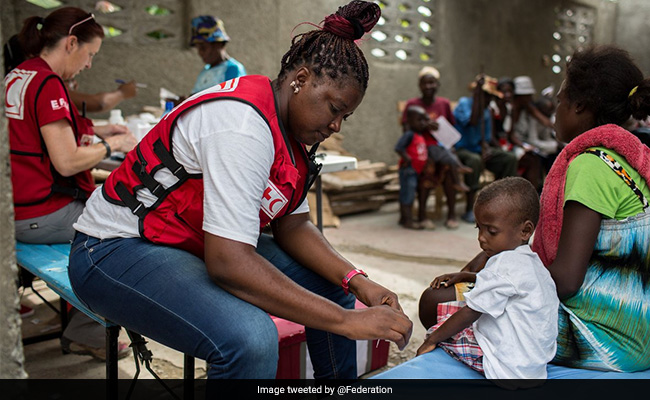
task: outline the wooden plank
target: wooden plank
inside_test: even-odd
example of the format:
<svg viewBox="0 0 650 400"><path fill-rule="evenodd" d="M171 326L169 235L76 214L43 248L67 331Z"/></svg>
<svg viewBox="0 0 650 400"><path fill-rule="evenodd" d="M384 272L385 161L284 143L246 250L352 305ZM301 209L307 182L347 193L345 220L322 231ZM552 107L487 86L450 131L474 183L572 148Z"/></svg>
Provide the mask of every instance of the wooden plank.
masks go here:
<svg viewBox="0 0 650 400"><path fill-rule="evenodd" d="M365 200L373 196L386 195L392 192L385 189L387 188L383 187L382 188L363 190L349 192L333 193L328 194L331 202L337 202L349 200Z"/></svg>
<svg viewBox="0 0 650 400"><path fill-rule="evenodd" d="M327 194L323 193L322 196L322 221L323 227L340 227L340 219L333 212ZM314 225L317 225L317 215L316 192L309 192L307 198L310 210L310 219Z"/></svg>
<svg viewBox="0 0 650 400"><path fill-rule="evenodd" d="M331 204L332 210L337 216L345 215L362 212L371 211L376 211L385 203L384 199L369 199L365 201L352 201L332 202Z"/></svg>

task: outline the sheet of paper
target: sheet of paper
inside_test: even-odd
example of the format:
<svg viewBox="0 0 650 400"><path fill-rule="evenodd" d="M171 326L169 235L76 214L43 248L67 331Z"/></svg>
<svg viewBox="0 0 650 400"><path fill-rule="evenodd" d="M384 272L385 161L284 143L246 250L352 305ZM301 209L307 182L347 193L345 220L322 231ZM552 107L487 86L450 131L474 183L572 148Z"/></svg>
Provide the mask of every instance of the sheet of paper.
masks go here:
<svg viewBox="0 0 650 400"><path fill-rule="evenodd" d="M461 138L461 134L455 128L444 116L439 116L436 120L439 126L438 130L433 132L434 137L438 140L438 142L446 148L451 149Z"/></svg>

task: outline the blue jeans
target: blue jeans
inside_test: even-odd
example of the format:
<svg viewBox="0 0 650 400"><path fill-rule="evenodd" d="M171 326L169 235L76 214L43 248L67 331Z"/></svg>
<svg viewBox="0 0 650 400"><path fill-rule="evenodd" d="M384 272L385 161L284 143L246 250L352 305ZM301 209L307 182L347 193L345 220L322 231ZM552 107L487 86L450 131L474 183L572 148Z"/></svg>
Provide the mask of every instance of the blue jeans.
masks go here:
<svg viewBox="0 0 650 400"><path fill-rule="evenodd" d="M399 192L399 200L400 204L408 205L412 205L414 203L417 190L418 182L418 175L416 171L410 166L400 168L398 172L399 174L400 189Z"/></svg>
<svg viewBox="0 0 650 400"><path fill-rule="evenodd" d="M91 310L124 327L181 352L206 360L209 364L208 378L223 378L275 379L278 360L278 334L274 323L265 311L234 296L222 289L209 278L203 260L183 250L151 243L140 238L98 239L78 232L71 248L69 272L72 287L77 295ZM357 377L355 342L341 336L314 329L306 329L307 343L314 369L315 378L353 379ZM301 286L347 308L354 308L355 296L344 294L340 286L333 284L296 262L278 246L270 235L260 235L257 252Z"/></svg>

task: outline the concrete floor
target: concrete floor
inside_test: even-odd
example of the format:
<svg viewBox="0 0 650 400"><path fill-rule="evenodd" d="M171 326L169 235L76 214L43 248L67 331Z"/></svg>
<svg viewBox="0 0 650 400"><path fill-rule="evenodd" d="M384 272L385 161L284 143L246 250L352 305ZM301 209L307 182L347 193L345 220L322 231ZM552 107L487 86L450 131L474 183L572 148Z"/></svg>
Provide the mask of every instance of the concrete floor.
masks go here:
<svg viewBox="0 0 650 400"><path fill-rule="evenodd" d="M324 228L324 235L342 255L367 272L370 278L396 292L405 311L414 323L414 331L410 342L406 349L400 352L395 345L391 343L388 367L383 368L389 368L413 357L416 350L422 342L425 330L420 324L417 314L417 304L420 295L433 278L441 274L458 270L479 251L474 225L461 222L459 229L451 231L446 229L441 220L435 221L438 227L433 231L417 231L404 229L397 225L398 215L398 203L392 202L384 205L379 211L342 217L340 228ZM63 355L57 339L29 345L24 347L26 373L33 379L80 379L93 378L102 379L106 376L104 363L95 360L88 356ZM23 304L34 306L36 314L23 320L23 336L29 336L57 328L50 325L56 322L54 313L33 294L28 289L23 296ZM163 378L182 378L183 355L155 342L150 342L149 347L154 354L153 369ZM119 378L131 378L136 371L133 357L127 357L119 361ZM205 377L205 363L197 359L195 374L197 378ZM39 282L47 297L56 301L56 296ZM140 379L151 379L149 373L143 370ZM128 343L128 338L122 329L120 340Z"/></svg>

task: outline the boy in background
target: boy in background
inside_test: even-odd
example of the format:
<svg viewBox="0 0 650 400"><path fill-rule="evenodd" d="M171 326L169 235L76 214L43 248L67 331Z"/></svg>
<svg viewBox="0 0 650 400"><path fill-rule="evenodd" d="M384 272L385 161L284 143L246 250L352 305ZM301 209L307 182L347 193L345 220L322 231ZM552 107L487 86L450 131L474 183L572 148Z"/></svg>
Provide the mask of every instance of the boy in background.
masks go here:
<svg viewBox="0 0 650 400"><path fill-rule="evenodd" d="M418 180L427 163L428 159L427 145L423 133L427 130L428 122L428 116L423 108L419 106L409 106L405 111L410 129L407 130L399 139L395 147L395 151L400 155L399 168L399 172L400 190L399 194L400 210L400 217L399 224L408 229L424 229L419 223L413 221L412 208L418 188Z"/></svg>

